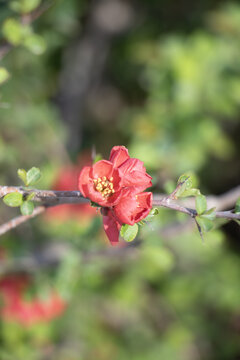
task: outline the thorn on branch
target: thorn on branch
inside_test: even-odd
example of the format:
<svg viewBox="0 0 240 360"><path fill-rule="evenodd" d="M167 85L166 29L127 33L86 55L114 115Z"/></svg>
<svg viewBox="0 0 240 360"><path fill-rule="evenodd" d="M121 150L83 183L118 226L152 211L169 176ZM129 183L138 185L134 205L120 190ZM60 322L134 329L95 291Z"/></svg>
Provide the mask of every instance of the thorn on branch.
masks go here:
<svg viewBox="0 0 240 360"><path fill-rule="evenodd" d="M203 233L201 227L198 223L196 219L196 215L194 218L194 220L195 222L200 236L202 241L203 243L204 241Z"/></svg>

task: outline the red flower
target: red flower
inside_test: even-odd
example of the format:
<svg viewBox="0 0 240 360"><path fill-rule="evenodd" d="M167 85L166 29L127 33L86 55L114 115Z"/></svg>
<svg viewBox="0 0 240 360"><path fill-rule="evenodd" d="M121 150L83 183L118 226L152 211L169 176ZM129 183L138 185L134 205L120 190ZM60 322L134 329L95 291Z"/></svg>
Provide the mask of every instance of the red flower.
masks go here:
<svg viewBox="0 0 240 360"><path fill-rule="evenodd" d="M104 229L111 243L115 245L118 241L119 232L122 224L127 224L131 225L140 221L147 216L152 206L152 193L143 193L144 190L152 185L151 178L146 172L143 162L134 158L130 158L128 151L124 146L114 146L110 155L109 161L105 160L99 161L92 166L87 166L83 168L79 176L79 188L84 197L86 197L103 207L102 209Z"/></svg>
<svg viewBox="0 0 240 360"><path fill-rule="evenodd" d="M123 190L130 189L132 194L136 194L144 190L152 185L151 181L151 177L147 174L142 162L138 159L130 158L128 154L128 150L123 146L116 146L112 149L109 160L100 160L92 166L87 166L82 169L79 178L79 188L83 196L104 207L111 207L117 204L123 195Z"/></svg>
<svg viewBox="0 0 240 360"><path fill-rule="evenodd" d="M54 290L49 295L47 299L40 299L36 297L28 301L24 297L25 290L30 286L30 279L26 276L21 276L13 275L11 276L6 276L0 280L0 291L3 303L0 310L0 314L3 319L7 321L15 321L25 326L27 326L41 322L47 322L56 317L60 316L66 308L67 304Z"/></svg>

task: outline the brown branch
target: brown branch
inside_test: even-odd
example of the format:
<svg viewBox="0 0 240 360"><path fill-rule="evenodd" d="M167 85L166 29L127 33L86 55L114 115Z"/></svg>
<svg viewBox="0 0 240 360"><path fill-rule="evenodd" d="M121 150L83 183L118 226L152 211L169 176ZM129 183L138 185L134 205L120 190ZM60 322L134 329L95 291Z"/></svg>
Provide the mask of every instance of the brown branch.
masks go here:
<svg viewBox="0 0 240 360"><path fill-rule="evenodd" d="M22 187L6 186L0 186L0 198L1 198L10 193L16 192L20 193L24 196L22 197L27 197L28 194L34 193L35 195L32 200L38 202L43 202L45 206L46 205L51 205L70 204L74 204L85 203L89 201L88 199L84 198L82 194L78 191L61 191L47 190L29 189L29 190Z"/></svg>
<svg viewBox="0 0 240 360"><path fill-rule="evenodd" d="M168 198L164 198L161 200L153 200L153 206L165 207L166 208L170 209L187 214L194 218L197 216L197 213L195 209L187 208L178 204L173 203L172 204ZM234 213L233 210L228 210L230 211L219 211L215 212L215 216L218 218L223 218L229 220L240 220L240 214Z"/></svg>
<svg viewBox="0 0 240 360"><path fill-rule="evenodd" d="M31 215L24 215L16 217L7 222L0 226L0 236L11 230L16 227L34 217L44 212L46 208L45 206L38 206L40 207L36 207Z"/></svg>
<svg viewBox="0 0 240 360"><path fill-rule="evenodd" d="M65 191L43 190L31 189L29 190L21 187L7 186L0 186L0 198L1 198L10 193L15 192L21 193L25 197L31 193L35 194L32 200L37 202L41 202L42 206L36 207L32 215L26 216L19 216L0 226L0 235L1 235L45 211L46 207L53 206L64 204L76 204L85 203L89 201L88 199L84 198L82 194L78 191ZM176 211L184 213L195 219L197 213L195 209L189 208L181 205L175 202L173 203L171 198L168 196L161 199L158 195L153 197L153 206L162 207L170 209ZM216 211L216 218L221 218L229 220L240 220L240 214L236 214L232 210L228 211ZM226 195L222 194L220 197L222 200L223 198L226 204ZM235 196L239 193L235 191ZM226 194L232 194L230 191ZM236 197L235 201L238 199Z"/></svg>
<svg viewBox="0 0 240 360"><path fill-rule="evenodd" d="M237 200L240 196L240 185L236 187L221 195L216 196L214 195L210 195L206 196L207 200L208 207L210 208L215 207L217 211L219 211L233 208L234 207ZM195 206L195 198L191 197L187 198L185 198L177 199L177 203L178 203L186 207L187 207L191 208ZM164 194L155 194L155 196L154 196L156 200L161 200L165 198L167 196ZM171 193L168 197L172 198Z"/></svg>

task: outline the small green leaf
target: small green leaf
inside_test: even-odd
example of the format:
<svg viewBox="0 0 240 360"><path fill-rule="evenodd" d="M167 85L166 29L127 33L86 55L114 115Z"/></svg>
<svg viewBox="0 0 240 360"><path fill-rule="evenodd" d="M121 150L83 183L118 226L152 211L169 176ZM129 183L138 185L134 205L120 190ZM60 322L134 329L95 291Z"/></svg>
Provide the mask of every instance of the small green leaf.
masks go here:
<svg viewBox="0 0 240 360"><path fill-rule="evenodd" d="M3 34L8 41L10 43L14 45L18 45L20 44L22 40L23 30L23 26L20 21L17 20L13 18L8 18L3 24L2 30Z"/></svg>
<svg viewBox="0 0 240 360"><path fill-rule="evenodd" d="M184 192L190 189L191 189L192 185L191 177L184 174L180 176L177 183L179 187L176 192L175 194L176 198L181 197Z"/></svg>
<svg viewBox="0 0 240 360"><path fill-rule="evenodd" d="M240 212L240 198L238 198L238 199L235 206L235 213L239 214Z"/></svg>
<svg viewBox="0 0 240 360"><path fill-rule="evenodd" d="M31 215L33 213L34 207L34 206L33 202L29 201L24 201L21 206L20 208L22 215Z"/></svg>
<svg viewBox="0 0 240 360"><path fill-rule="evenodd" d="M136 223L132 226L127 224L122 225L120 233L121 236L125 241L130 242L134 240L138 232L138 226Z"/></svg>
<svg viewBox="0 0 240 360"><path fill-rule="evenodd" d="M3 67L0 67L0 84L4 83L9 77L10 76L8 71Z"/></svg>
<svg viewBox="0 0 240 360"><path fill-rule="evenodd" d="M17 174L18 172L18 177L22 180L25 185L27 185L27 174L26 170L22 169L18 169Z"/></svg>
<svg viewBox="0 0 240 360"><path fill-rule="evenodd" d="M203 195L198 195L196 198L196 210L198 215L199 215L203 214L206 210L207 208L207 204L206 197Z"/></svg>
<svg viewBox="0 0 240 360"><path fill-rule="evenodd" d="M17 207L21 206L21 205L23 201L23 197L21 193L17 192L13 192L6 195L3 199L4 203L9 206L12 207Z"/></svg>
<svg viewBox="0 0 240 360"><path fill-rule="evenodd" d="M234 219L234 220L240 227L240 220Z"/></svg>
<svg viewBox="0 0 240 360"><path fill-rule="evenodd" d="M103 159L103 158L101 154L96 154L95 159L94 157L93 163L95 163Z"/></svg>
<svg viewBox="0 0 240 360"><path fill-rule="evenodd" d="M28 13L32 11L38 7L41 2L41 0L23 0L19 1L15 0L16 1L11 1L10 6L11 9L17 12L22 13Z"/></svg>
<svg viewBox="0 0 240 360"><path fill-rule="evenodd" d="M201 194L199 189L192 188L192 189L185 190L181 195L181 197L184 197L197 196Z"/></svg>
<svg viewBox="0 0 240 360"><path fill-rule="evenodd" d="M99 208L100 206L100 205L92 201L90 201L90 206Z"/></svg>
<svg viewBox="0 0 240 360"><path fill-rule="evenodd" d="M210 220L214 220L216 216L215 210L216 210L215 206L214 208L212 208L204 212L201 216L203 218L209 219Z"/></svg>
<svg viewBox="0 0 240 360"><path fill-rule="evenodd" d="M192 186L192 181L190 176L185 174L184 174L180 176L177 183L178 185L182 183L184 185L185 183L185 188L186 190L191 188Z"/></svg>
<svg viewBox="0 0 240 360"><path fill-rule="evenodd" d="M26 200L27 201L31 201L34 197L36 195L35 192L31 192L31 193L27 195Z"/></svg>
<svg viewBox="0 0 240 360"><path fill-rule="evenodd" d="M40 55L45 52L46 48L46 44L44 38L37 34L29 34L24 40L23 42L24 46L34 54L36 55Z"/></svg>
<svg viewBox="0 0 240 360"><path fill-rule="evenodd" d="M42 176L39 168L33 167L29 170L28 171L26 176L27 180L27 184L26 184L27 186L32 185L36 183L40 180L41 176Z"/></svg>
<svg viewBox="0 0 240 360"><path fill-rule="evenodd" d="M159 214L159 210L156 208L152 208L151 211L150 211L148 216L142 221L144 225L145 220L147 222L149 222L153 221L155 216ZM139 222L138 223L139 225Z"/></svg>
<svg viewBox="0 0 240 360"><path fill-rule="evenodd" d="M201 229L202 230L206 232L210 231L213 227L214 226L213 221L207 218L205 218L202 216L198 216L197 215L196 220L199 225Z"/></svg>
<svg viewBox="0 0 240 360"><path fill-rule="evenodd" d="M159 214L159 212L158 208L152 208L149 213L149 215L153 215L154 216Z"/></svg>

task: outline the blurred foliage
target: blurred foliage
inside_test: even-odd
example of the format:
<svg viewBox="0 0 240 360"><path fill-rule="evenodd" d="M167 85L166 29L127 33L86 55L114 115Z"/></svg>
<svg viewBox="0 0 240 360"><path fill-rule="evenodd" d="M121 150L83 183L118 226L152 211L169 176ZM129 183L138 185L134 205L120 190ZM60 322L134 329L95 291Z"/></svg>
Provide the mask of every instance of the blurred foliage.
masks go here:
<svg viewBox="0 0 240 360"><path fill-rule="evenodd" d="M73 205L33 220L2 237L1 244L7 255L0 259L1 278L7 272L32 272L34 291L44 296L46 290L54 286L69 304L64 316L51 321L24 327L16 322L2 320L0 332L0 360L44 359L75 360L109 359L124 360L130 356L134 360L170 359L175 360L234 360L240 357L240 295L239 230L233 224L230 233L223 232L220 221L202 243L196 228L184 215L161 209L151 222L141 228L137 239L130 244L122 243L118 249L110 249L102 232L101 219L85 208L81 209ZM131 156L140 158L152 173L155 191L165 189L170 193L179 175L190 170L195 172L195 187L204 182L204 193L212 191L221 192L239 182L239 110L240 88L240 8L238 3L223 2L203 1L195 5L190 2L158 1L143 0L133 7L135 21L130 28L112 39L104 70L85 97L84 110L79 119L82 123L82 143L79 147L79 154L92 143L106 157L112 145L123 144L129 147ZM70 124L62 119L60 108L59 89L68 49L84 36L88 29L87 22L96 3L76 0L16 0L0 1L1 49L9 45L9 50L2 59L0 70L0 184L21 184L16 175L17 168L39 167L43 173L38 188L56 188L56 184L70 168L81 167L77 153L69 153L66 149ZM18 213L16 209L10 209L2 203L0 210L1 224ZM65 189L76 186L67 180L61 186ZM52 257L59 256L60 260L44 264ZM4 268L6 260L10 267ZM32 265L31 259L38 261Z"/></svg>

